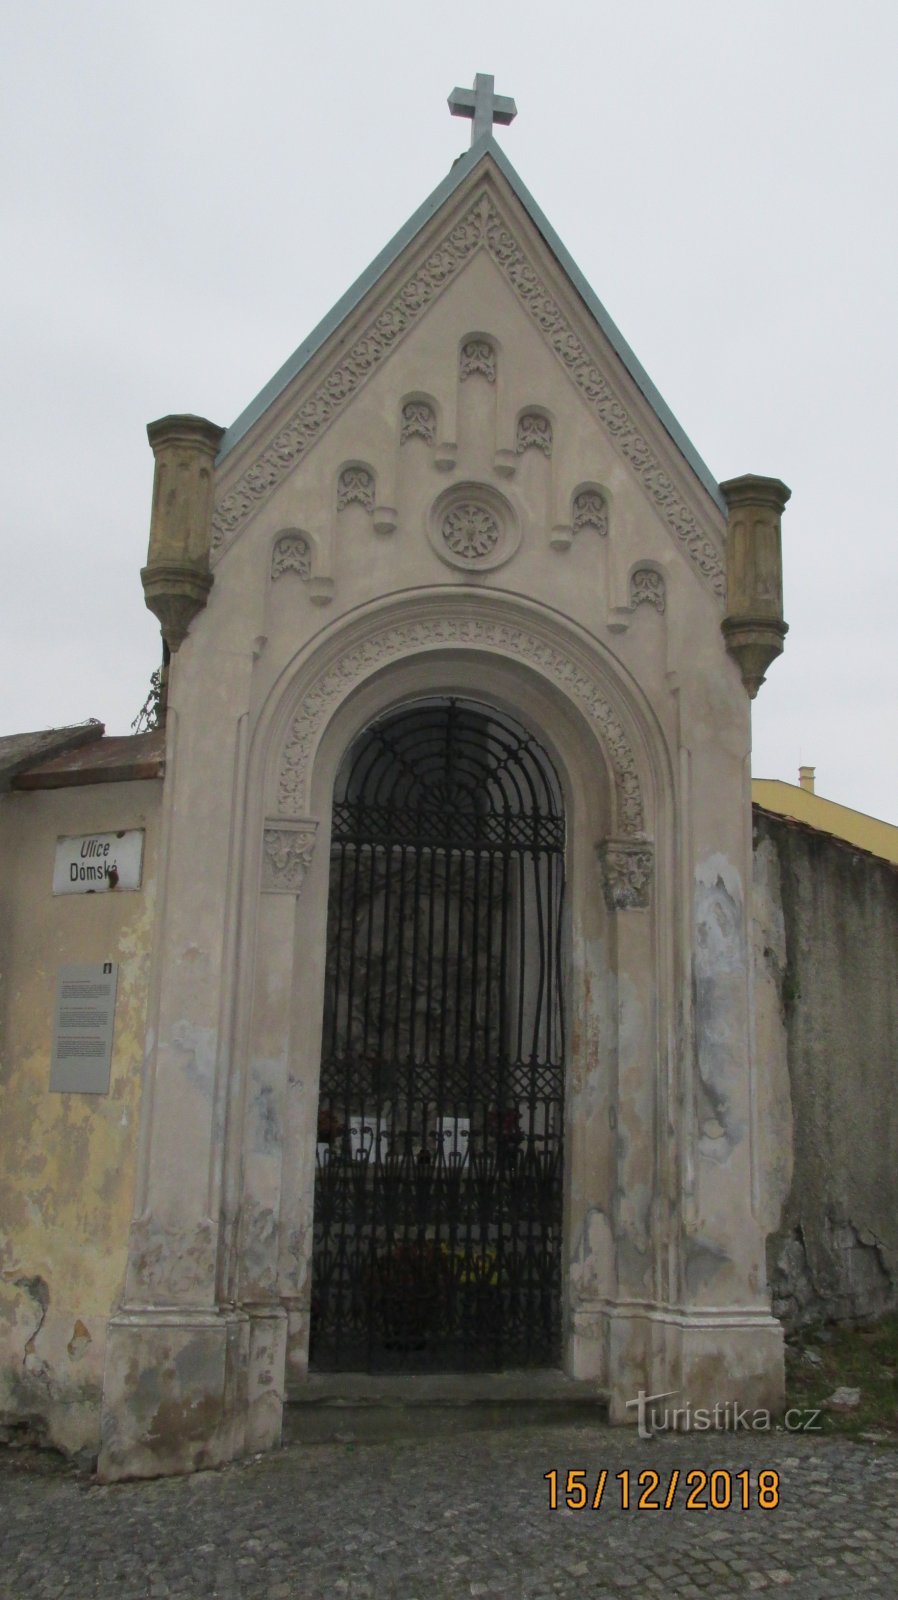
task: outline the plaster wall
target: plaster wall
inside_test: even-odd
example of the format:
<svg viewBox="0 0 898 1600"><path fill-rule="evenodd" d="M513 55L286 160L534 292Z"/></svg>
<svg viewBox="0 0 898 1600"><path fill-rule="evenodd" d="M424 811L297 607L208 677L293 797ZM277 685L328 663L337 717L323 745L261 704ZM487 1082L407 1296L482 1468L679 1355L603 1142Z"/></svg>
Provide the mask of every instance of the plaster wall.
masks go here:
<svg viewBox="0 0 898 1600"><path fill-rule="evenodd" d="M66 1451L97 1453L107 1321L121 1293L133 1197L162 782L145 781L0 795L0 1131L0 1424L24 1426L35 1436ZM110 1087L106 1095L49 1092L56 973L61 964L109 961L119 963ZM54 849L58 836L145 828L142 889L104 894L52 896Z"/></svg>
<svg viewBox="0 0 898 1600"><path fill-rule="evenodd" d="M772 1176L771 1197L779 1190L779 1203L768 1217L768 1257L774 1310L787 1326L874 1317L898 1305L898 1104L895 1093L898 1046L898 867L811 828L754 810L757 1022L771 1082L768 1149Z"/></svg>

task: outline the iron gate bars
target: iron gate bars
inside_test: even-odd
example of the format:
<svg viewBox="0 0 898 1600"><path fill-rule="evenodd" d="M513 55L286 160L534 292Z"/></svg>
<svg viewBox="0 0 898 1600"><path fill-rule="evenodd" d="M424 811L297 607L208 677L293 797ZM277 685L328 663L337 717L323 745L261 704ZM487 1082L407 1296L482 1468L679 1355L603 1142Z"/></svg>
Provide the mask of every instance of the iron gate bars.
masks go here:
<svg viewBox="0 0 898 1600"><path fill-rule="evenodd" d="M459 1370L557 1364L560 1358L560 1275L564 1053L561 928L564 881L564 818L560 786L549 759L526 729L508 716L471 701L430 699L416 702L375 722L352 746L338 776L334 800L324 1025L316 1164L311 1359L320 1370Z"/></svg>

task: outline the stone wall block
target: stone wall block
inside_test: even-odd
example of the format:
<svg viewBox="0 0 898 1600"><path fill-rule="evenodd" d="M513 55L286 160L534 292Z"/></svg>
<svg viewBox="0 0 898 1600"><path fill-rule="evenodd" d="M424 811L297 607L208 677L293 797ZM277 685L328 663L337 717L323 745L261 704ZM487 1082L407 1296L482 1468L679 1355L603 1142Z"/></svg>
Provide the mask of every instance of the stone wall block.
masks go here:
<svg viewBox="0 0 898 1600"><path fill-rule="evenodd" d="M249 1336L249 1319L241 1312L122 1312L109 1323L98 1473L101 1482L188 1472L220 1465L242 1452L245 1446Z"/></svg>

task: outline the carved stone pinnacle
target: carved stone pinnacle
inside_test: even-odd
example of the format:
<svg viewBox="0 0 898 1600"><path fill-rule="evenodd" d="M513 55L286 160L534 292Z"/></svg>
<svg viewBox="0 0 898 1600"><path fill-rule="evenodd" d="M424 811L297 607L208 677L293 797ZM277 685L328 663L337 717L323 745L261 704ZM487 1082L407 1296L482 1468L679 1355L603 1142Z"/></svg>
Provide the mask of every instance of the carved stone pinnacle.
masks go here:
<svg viewBox="0 0 898 1600"><path fill-rule="evenodd" d="M720 484L728 509L727 564L727 615L722 624L727 650L737 662L749 697L754 699L772 661L782 652L787 626L783 618L781 528L781 516L792 491L780 480L750 474Z"/></svg>

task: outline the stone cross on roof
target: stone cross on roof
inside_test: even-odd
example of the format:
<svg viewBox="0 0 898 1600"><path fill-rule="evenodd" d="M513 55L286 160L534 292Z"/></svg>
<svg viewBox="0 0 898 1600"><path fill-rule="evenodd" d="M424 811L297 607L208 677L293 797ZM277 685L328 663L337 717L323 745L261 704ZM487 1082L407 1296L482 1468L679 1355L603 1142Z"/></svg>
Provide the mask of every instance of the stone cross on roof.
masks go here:
<svg viewBox="0 0 898 1600"><path fill-rule="evenodd" d="M494 95L494 75L477 73L475 77L473 92L459 87L454 88L448 99L451 115L472 118L471 144L492 131L492 123L510 124L517 113L515 102L510 97Z"/></svg>

